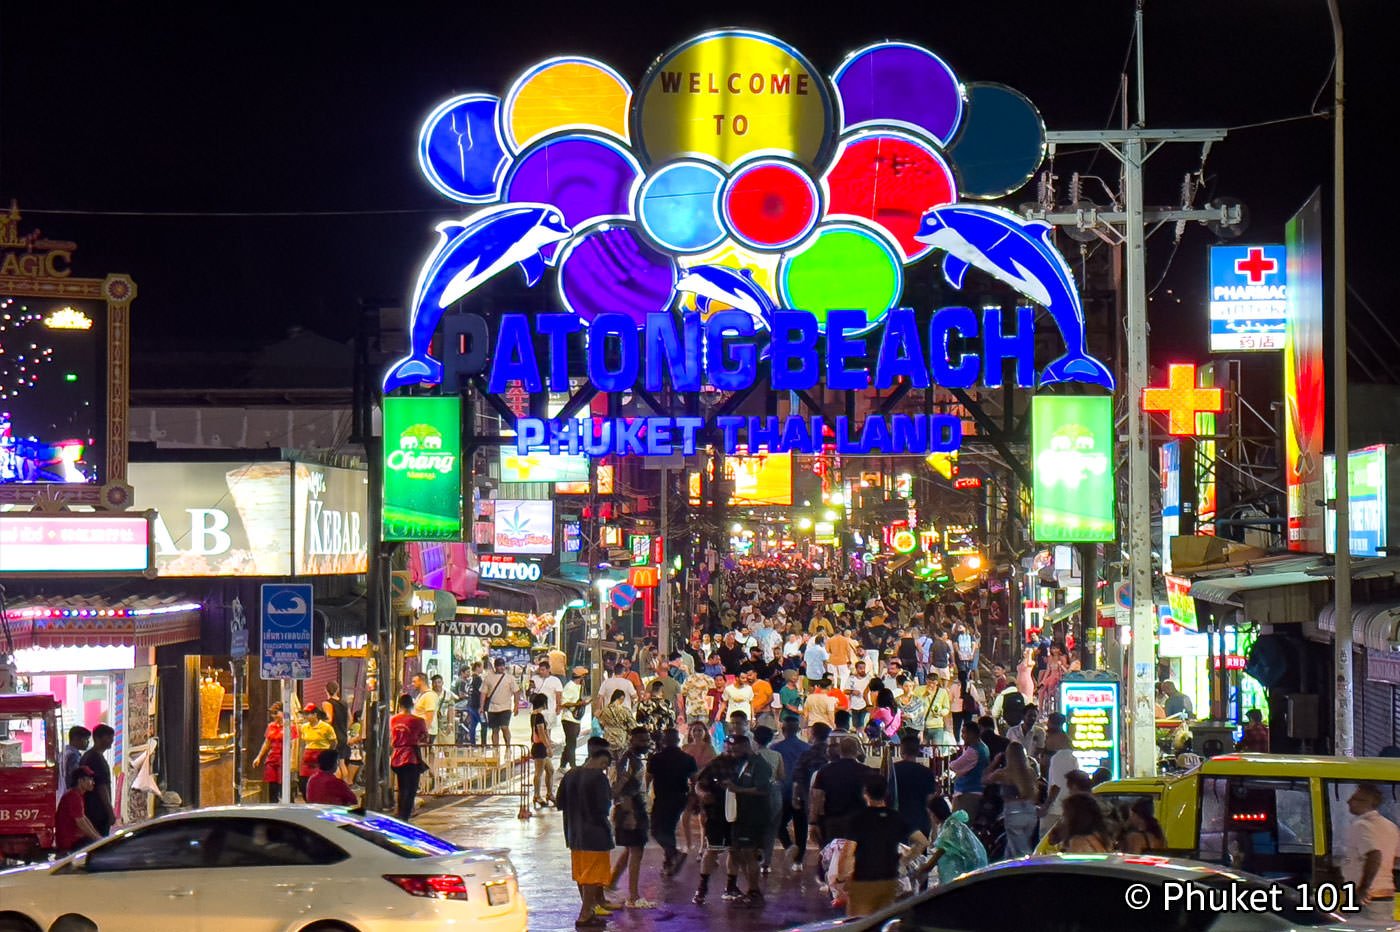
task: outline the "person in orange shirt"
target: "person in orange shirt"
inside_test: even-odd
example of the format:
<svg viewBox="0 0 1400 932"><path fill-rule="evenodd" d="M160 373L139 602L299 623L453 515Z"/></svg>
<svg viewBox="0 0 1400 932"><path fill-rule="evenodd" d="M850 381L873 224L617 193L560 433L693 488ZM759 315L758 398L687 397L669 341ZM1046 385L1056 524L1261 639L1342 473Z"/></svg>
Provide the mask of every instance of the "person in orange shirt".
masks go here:
<svg viewBox="0 0 1400 932"><path fill-rule="evenodd" d="M828 662L835 686L839 689L843 689L850 675L853 656L857 647L850 637L850 631L845 631L828 638L826 646L828 654Z"/></svg>
<svg viewBox="0 0 1400 932"><path fill-rule="evenodd" d="M752 706L752 714L754 722L772 727L776 719L772 706L774 693L771 683L766 679L750 674L753 693Z"/></svg>

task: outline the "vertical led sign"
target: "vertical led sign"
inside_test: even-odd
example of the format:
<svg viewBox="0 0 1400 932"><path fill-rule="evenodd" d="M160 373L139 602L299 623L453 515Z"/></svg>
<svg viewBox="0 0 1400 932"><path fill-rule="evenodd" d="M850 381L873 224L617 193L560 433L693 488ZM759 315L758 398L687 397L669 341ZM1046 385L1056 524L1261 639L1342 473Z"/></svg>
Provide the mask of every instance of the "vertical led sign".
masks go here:
<svg viewBox="0 0 1400 932"><path fill-rule="evenodd" d="M1038 396L1032 400L1032 436L1034 468L1034 538L1040 542L1103 542L1115 539L1115 487L1112 455L1113 428L1112 399L1106 396Z"/></svg>
<svg viewBox="0 0 1400 932"><path fill-rule="evenodd" d="M1291 550L1317 553L1324 549L1323 508L1317 504L1323 497L1322 465L1325 406L1324 391L1326 376L1323 358L1322 297L1323 293L1321 191L1316 191L1285 226L1287 265L1287 312L1284 350L1285 444L1285 475L1287 490L1287 544Z"/></svg>
<svg viewBox="0 0 1400 932"><path fill-rule="evenodd" d="M460 398L456 396L432 397L391 397L384 398L384 476L383 539L390 541L421 540L458 540L461 534Z"/></svg>

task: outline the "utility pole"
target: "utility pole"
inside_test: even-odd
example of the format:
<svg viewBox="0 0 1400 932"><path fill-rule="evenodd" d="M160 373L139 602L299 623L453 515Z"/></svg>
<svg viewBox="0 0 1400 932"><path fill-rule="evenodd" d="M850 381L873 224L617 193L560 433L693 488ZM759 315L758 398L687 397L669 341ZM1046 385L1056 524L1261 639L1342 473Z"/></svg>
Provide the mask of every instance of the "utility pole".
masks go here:
<svg viewBox="0 0 1400 932"><path fill-rule="evenodd" d="M1353 710L1354 688L1350 537L1349 532L1349 434L1346 260L1345 241L1343 32L1337 0L1328 0L1334 44L1334 113L1333 245L1335 255L1333 269L1333 340L1334 444L1336 460L1335 511L1336 519L1334 660L1336 679L1334 694L1334 754L1340 757L1354 757Z"/></svg>
<svg viewBox="0 0 1400 932"><path fill-rule="evenodd" d="M661 662L668 661L671 653L671 592L669 578L669 548L668 544L669 524L669 486L671 473L667 470L660 470L659 532L660 548L657 570L657 581L659 600L657 607L658 655Z"/></svg>
<svg viewBox="0 0 1400 932"><path fill-rule="evenodd" d="M1136 11L1137 97L1134 127L1120 130L1047 132L1049 146L1102 145L1122 165L1123 211L1101 211L1091 208L1063 211L1031 209L1026 216L1056 225L1090 229L1102 223L1116 227L1126 248L1125 275L1126 306L1125 329L1127 351L1124 384L1119 388L1126 396L1128 481L1127 558L1131 597L1128 698L1129 707L1122 717L1127 728L1128 772L1137 778L1157 775L1154 715L1157 624L1152 587L1149 423L1140 401L1148 376L1148 338L1145 245L1148 223L1189 221L1235 224L1242 218L1238 207L1225 205L1203 209L1147 210L1143 203L1143 169L1146 161L1166 143L1214 143L1226 138L1226 129L1145 129L1142 0Z"/></svg>

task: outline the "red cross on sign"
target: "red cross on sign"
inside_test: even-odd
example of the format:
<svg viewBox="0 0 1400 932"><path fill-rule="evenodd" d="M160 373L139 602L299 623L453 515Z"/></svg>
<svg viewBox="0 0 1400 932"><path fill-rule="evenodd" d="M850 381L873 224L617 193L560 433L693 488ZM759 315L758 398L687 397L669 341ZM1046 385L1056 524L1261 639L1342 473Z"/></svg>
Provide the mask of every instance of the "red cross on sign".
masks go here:
<svg viewBox="0 0 1400 932"><path fill-rule="evenodd" d="M1262 249L1257 247L1249 247L1246 259L1237 259L1234 264L1236 273L1248 275L1250 284L1261 284L1267 275L1278 272L1278 260L1265 257Z"/></svg>
<svg viewBox="0 0 1400 932"><path fill-rule="evenodd" d="M1168 386L1143 389L1142 408L1148 412L1168 412L1168 430L1171 435L1185 436L1196 435L1196 413L1220 413L1223 409L1223 391L1219 388L1197 388L1196 383L1196 365L1187 363L1169 365Z"/></svg>

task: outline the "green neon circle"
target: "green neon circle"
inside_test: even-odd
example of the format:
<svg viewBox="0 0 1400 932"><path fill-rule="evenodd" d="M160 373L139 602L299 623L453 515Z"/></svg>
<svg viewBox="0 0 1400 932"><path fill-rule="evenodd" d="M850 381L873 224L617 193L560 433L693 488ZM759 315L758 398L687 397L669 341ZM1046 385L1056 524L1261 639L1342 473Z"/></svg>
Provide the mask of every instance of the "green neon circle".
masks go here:
<svg viewBox="0 0 1400 932"><path fill-rule="evenodd" d="M902 264L894 249L878 234L859 226L844 223L824 225L802 251L784 255L779 266L778 283L784 307L812 312L823 329L829 310L865 310L872 324L880 320L897 303L902 291Z"/></svg>

